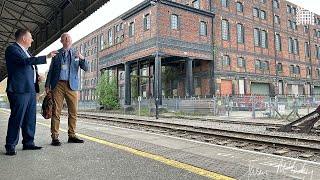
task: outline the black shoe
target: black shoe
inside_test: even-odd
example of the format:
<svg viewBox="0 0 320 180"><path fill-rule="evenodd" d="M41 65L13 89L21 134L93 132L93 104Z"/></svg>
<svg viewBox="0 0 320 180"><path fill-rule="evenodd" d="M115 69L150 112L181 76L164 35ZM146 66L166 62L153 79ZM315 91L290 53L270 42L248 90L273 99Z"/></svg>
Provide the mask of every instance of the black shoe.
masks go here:
<svg viewBox="0 0 320 180"><path fill-rule="evenodd" d="M68 139L68 143L84 143L84 140L82 140L76 137L69 137Z"/></svg>
<svg viewBox="0 0 320 180"><path fill-rule="evenodd" d="M60 139L53 139L51 145L56 146L60 146L61 144L62 143L58 140Z"/></svg>
<svg viewBox="0 0 320 180"><path fill-rule="evenodd" d="M23 150L39 150L43 148L41 146L31 145L24 145L23 148Z"/></svg>
<svg viewBox="0 0 320 180"><path fill-rule="evenodd" d="M7 150L5 154L11 156L16 155L18 153L13 149L11 150Z"/></svg>

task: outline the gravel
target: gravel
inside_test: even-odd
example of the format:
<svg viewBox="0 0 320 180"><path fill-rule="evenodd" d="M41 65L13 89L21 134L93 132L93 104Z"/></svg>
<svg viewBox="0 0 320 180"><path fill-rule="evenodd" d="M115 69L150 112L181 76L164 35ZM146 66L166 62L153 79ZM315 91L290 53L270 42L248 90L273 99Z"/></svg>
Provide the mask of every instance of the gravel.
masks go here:
<svg viewBox="0 0 320 180"><path fill-rule="evenodd" d="M302 138L309 139L320 140L320 136L316 134L309 134L293 133L279 132L267 131L265 126L246 125L225 123L215 122L210 122L210 118L204 116L203 120L192 120L184 118L178 118L172 117L168 118L160 117L159 119L155 119L155 117L150 117L133 115L121 114L114 114L99 112L86 112L86 114L99 115L103 115L121 118L139 119L158 122L163 122L172 123L183 124L202 127L209 127L227 130L256 133L269 135L288 136L296 138ZM153 131L154 133L163 134L174 136L206 142L214 144L217 144L222 141L226 141L226 139L217 138L205 136L191 135L189 134L163 131L147 129L147 128L135 125L125 125L117 123L96 121L100 123L128 128L132 128L137 129L143 131ZM313 153L314 155L309 158L301 158L300 156L302 152L294 151L290 151L282 156L297 158L311 161L320 162L320 158L319 154ZM280 148L268 147L260 152L272 154ZM240 148L243 149L255 151L254 149L258 146L262 145L249 144ZM241 142L231 141L224 146L233 147L237 147ZM248 121L253 122L261 122L260 119L248 119ZM285 140L274 139L274 142L280 142L286 143ZM296 142L296 144L305 145L309 145L300 142ZM79 120L88 121L87 119L78 118ZM95 121L97 120L89 120L91 121ZM274 123L269 121L268 123ZM320 149L320 143L319 146Z"/></svg>

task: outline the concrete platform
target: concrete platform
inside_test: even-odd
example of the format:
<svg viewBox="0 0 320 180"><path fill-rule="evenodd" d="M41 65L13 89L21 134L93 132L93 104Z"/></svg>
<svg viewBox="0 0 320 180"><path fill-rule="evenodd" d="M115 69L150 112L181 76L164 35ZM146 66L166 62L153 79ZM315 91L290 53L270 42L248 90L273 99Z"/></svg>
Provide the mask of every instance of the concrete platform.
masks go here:
<svg viewBox="0 0 320 180"><path fill-rule="evenodd" d="M108 126L89 122L78 121L77 126L77 135L85 140L85 144L67 144L67 120L62 118L61 127L60 140L63 146L55 147L51 146L50 131L50 121L43 119L39 114L37 120L37 130L35 143L44 147L42 150L34 151L23 151L20 143L17 147L18 154L12 157L4 155L5 151L4 146L0 151L0 179L210 179L263 179L268 180L281 179L301 179L320 180L320 164L312 162L272 155L242 150L188 140L121 128ZM7 122L9 110L0 109L0 144L4 145L5 141Z"/></svg>

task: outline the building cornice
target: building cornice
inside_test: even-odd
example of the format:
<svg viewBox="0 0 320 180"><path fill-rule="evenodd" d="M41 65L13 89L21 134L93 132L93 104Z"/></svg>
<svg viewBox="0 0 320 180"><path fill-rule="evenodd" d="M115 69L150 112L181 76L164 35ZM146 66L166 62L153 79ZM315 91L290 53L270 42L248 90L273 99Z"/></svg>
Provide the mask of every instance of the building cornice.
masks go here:
<svg viewBox="0 0 320 180"><path fill-rule="evenodd" d="M206 11L191 7L191 6L180 4L182 3L177 3L170 0L162 0L158 0L158 2L160 1L161 4L163 4L173 7L185 10L199 14L206 16L213 17L215 17L214 9L212 9L212 12L210 12Z"/></svg>
<svg viewBox="0 0 320 180"><path fill-rule="evenodd" d="M131 17L135 14L139 13L142 10L150 6L151 6L151 4L150 0L146 0L136 6L125 13L120 17L123 20L125 20Z"/></svg>
<svg viewBox="0 0 320 180"><path fill-rule="evenodd" d="M146 0L130 10L125 13L121 16L121 19L125 20L129 18L138 13L144 9L150 6L154 6L153 3L158 3L173 7L196 13L202 15L210 17L214 17L215 15L214 10L211 11L213 12L210 12L198 9L185 5L168 0Z"/></svg>

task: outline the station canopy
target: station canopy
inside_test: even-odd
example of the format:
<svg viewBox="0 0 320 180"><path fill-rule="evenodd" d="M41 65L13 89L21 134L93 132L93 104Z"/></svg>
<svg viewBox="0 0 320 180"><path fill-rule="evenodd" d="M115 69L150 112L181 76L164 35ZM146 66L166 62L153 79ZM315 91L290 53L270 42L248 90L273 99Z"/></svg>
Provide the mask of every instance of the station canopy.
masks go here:
<svg viewBox="0 0 320 180"><path fill-rule="evenodd" d="M0 0L1 9L0 16L0 81L6 78L7 74L5 62L5 51L8 45L16 41L14 35L16 30L22 28L30 30L33 36L34 41L32 45L29 49L34 55L40 52L60 37L63 32L67 32L110 0Z"/></svg>

